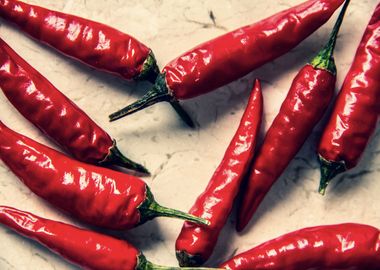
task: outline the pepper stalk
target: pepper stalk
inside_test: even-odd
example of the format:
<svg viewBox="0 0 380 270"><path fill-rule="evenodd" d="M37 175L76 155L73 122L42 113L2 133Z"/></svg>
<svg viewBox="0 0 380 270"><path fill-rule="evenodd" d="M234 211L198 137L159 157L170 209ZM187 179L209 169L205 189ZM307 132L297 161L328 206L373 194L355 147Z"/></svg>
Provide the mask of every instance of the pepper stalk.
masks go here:
<svg viewBox="0 0 380 270"><path fill-rule="evenodd" d="M156 217L168 217L181 219L199 224L206 225L206 226L210 224L208 220L177 210L165 207L158 204L155 200L153 195L148 186L146 188L146 198L138 208L140 215L140 220L139 224L143 224L143 223Z"/></svg>
<svg viewBox="0 0 380 270"><path fill-rule="evenodd" d="M183 121L190 127L196 127L193 121L189 115L182 107L179 102L170 92L166 84L165 73L158 75L154 85L152 89L147 92L142 98L135 102L125 107L124 108L109 115L110 122L114 121L136 112L153 105L159 102L165 101L170 103L173 108L178 114Z"/></svg>
<svg viewBox="0 0 380 270"><path fill-rule="evenodd" d="M333 55L339 30L342 24L344 16L348 7L350 0L346 0L340 12L336 22L330 35L329 39L327 43L322 50L320 50L318 54L309 62L315 68L323 69L328 71L335 75L337 72L335 62Z"/></svg>

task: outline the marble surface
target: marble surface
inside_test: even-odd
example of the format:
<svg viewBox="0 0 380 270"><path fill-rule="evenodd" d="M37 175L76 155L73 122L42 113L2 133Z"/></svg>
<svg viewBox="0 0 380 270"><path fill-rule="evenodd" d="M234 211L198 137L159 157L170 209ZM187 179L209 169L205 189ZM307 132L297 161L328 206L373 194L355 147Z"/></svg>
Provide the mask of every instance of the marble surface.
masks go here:
<svg viewBox="0 0 380 270"><path fill-rule="evenodd" d="M184 126L168 104L158 104L144 111L113 123L108 122L108 114L139 98L150 85L145 83L135 84L98 72L66 58L22 34L12 26L0 20L0 36L65 94L80 106L116 139L120 147L131 159L142 162L152 171L152 177L145 178L159 202L163 205L187 211L199 194L203 191L220 160L240 120L253 79L257 77L262 79L265 102L265 112L262 130L262 136L275 117L292 80L302 65L314 55L326 40L336 15L330 21L290 53L238 80L209 94L184 102L185 107L196 121L198 127L192 130ZM235 215L231 216L220 238L215 251L207 265L216 265L236 252L240 252L279 235L308 226L346 222L360 222L380 227L380 205L378 193L380 189L380 129L377 130L360 163L356 168L338 177L331 185L325 198L317 193L319 173L315 152L315 146L321 130L320 124L267 196L246 230L239 235L234 231ZM31 0L27 2L93 19L113 26L134 36L150 46L154 51L161 67L174 57L200 43L243 25L251 23L303 1L298 0L263 1L259 0L107 0L103 1L91 0L42 1ZM79 269L39 245L17 235L4 227L0 227L0 270L26 269L55 270ZM152 262L165 265L177 265L174 250L174 243L182 225L181 221L164 218L159 218L121 235L143 251L147 258ZM339 39L335 55L339 74L337 88L341 86L369 17L376 4L376 0L352 0ZM49 218L84 226L67 216L58 212L33 194L10 172L4 164L0 162L0 204L10 205ZM1 120L10 127L41 142L56 147L18 113L0 93L0 110Z"/></svg>

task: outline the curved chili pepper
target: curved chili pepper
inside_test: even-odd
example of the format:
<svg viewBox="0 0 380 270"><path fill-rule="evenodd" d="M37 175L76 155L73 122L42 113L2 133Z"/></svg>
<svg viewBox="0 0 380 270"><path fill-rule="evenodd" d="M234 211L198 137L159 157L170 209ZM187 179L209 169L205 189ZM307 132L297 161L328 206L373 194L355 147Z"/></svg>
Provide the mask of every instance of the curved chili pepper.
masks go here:
<svg viewBox="0 0 380 270"><path fill-rule="evenodd" d="M260 82L256 80L246 108L238 128L226 151L222 160L211 179L205 191L199 196L189 212L194 215L204 218L210 222L210 226L194 226L186 221L176 241L176 253L180 266L198 266L204 263L210 256L216 244L219 235L231 211L234 200L239 190L240 184L247 169L251 162L253 156L256 143L256 138L260 127L263 108L263 103Z"/></svg>
<svg viewBox="0 0 380 270"><path fill-rule="evenodd" d="M73 263L86 269L93 270L171 270L181 269L196 270L208 270L216 268L186 268L158 266L146 260L145 256L141 252L124 240L118 239L91 231L82 229L71 225L43 218L20 210L5 206L0 206L0 224L5 225L18 233L34 240Z"/></svg>
<svg viewBox="0 0 380 270"><path fill-rule="evenodd" d="M367 225L348 223L345 224L311 227L289 233L275 239L266 242L241 254L237 255L221 265L221 267L230 270L296 270L319 269L341 269L374 270L380 269L380 234L378 229Z"/></svg>
<svg viewBox="0 0 380 270"><path fill-rule="evenodd" d="M76 16L67 14L14 0L0 0L0 17L14 23L22 30L34 38L47 44L68 56L76 59L95 68L115 74L127 79L144 80L146 79L154 82L159 72L153 53L149 48L131 36L106 25Z"/></svg>
<svg viewBox="0 0 380 270"><path fill-rule="evenodd" d="M161 101L175 102L179 99L189 99L204 94L233 81L245 75L254 69L284 54L297 45L327 21L344 0L311 0L304 3L274 15L257 23L240 28L197 46L173 60L166 66L158 77L155 85L143 98L128 106L110 115L110 121L113 121L152 105Z"/></svg>
<svg viewBox="0 0 380 270"><path fill-rule="evenodd" d="M0 122L0 156L4 163L19 177L22 182L36 194L55 206L90 224L112 229L126 229L134 227L158 216L176 217L204 224L209 224L204 219L172 209L160 206L155 200L147 185L139 178L116 171L84 163L71 159L55 150L34 141L13 131Z"/></svg>
<svg viewBox="0 0 380 270"><path fill-rule="evenodd" d="M321 170L321 180L319 190L320 194L324 194L328 184L336 175L356 166L368 142L376 127L380 110L380 4L378 4L366 29L358 48L353 62L344 82L341 90L337 98L330 118L322 134L318 148Z"/></svg>
<svg viewBox="0 0 380 270"><path fill-rule="evenodd" d="M149 175L149 171L141 165L134 162L124 156L117 147L115 141L86 114L62 93L50 83L47 79L24 60L0 38L0 87L3 91L5 95L12 104L22 115L75 157L81 161L98 164L114 164Z"/></svg>
<svg viewBox="0 0 380 270"><path fill-rule="evenodd" d="M281 106L280 111L274 120L265 137L263 143L254 160L238 211L237 230L241 232L248 223L263 199L271 187L286 168L302 146L305 141L311 133L314 127L319 121L327 108L334 94L336 79L336 68L333 57L333 51L336 43L337 35L350 0L346 0L343 8L337 20L328 42L325 46L310 63L302 68L293 81L287 96Z"/></svg>

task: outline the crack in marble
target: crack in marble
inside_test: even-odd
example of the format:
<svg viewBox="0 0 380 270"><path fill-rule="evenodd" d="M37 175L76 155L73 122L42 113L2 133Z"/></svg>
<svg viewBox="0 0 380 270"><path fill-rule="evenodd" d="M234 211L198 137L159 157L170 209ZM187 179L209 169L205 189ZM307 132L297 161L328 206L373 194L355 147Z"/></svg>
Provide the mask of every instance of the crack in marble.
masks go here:
<svg viewBox="0 0 380 270"><path fill-rule="evenodd" d="M183 14L184 19L185 17L185 21L191 23L199 25L203 28L205 29L214 28L219 29L224 31L228 31L229 30L225 27L216 23L215 17L212 11L209 11L209 18L210 18L212 22L211 23L203 22L189 18L186 14L186 10L187 11L191 8L187 7L184 11Z"/></svg>
<svg viewBox="0 0 380 270"><path fill-rule="evenodd" d="M177 154L182 153L184 153L192 151L192 150L188 149L190 150L180 150L165 154L166 158L166 160L159 165L159 166L152 175L152 181L161 173L168 164L173 157L174 156Z"/></svg>

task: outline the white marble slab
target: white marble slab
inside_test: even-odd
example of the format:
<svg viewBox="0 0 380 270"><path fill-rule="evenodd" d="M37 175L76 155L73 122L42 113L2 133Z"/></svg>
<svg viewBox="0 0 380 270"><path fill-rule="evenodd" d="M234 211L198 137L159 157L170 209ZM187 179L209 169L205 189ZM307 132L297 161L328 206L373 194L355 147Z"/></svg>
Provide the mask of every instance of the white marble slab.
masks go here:
<svg viewBox="0 0 380 270"><path fill-rule="evenodd" d="M158 201L164 205L187 211L197 197L203 190L218 164L239 122L253 79L257 77L263 80L265 107L263 134L276 115L292 80L302 65L315 54L326 40L336 17L336 13L329 22L304 42L288 54L235 82L207 95L185 102L184 105L199 125L198 129L192 130L183 125L167 104L160 104L113 123L108 122L108 114L137 99L149 85L144 83L138 85L125 82L121 79L100 73L68 59L30 39L5 22L0 20L0 36L63 92L80 106L116 139L121 149L128 153L129 157L146 165L154 175L145 179L152 189ZM378 129L357 168L337 178L324 198L317 193L319 173L315 152L315 144L322 128L318 127L265 199L248 228L241 235L234 231L235 217L231 217L208 265L216 265L236 252L240 252L281 234L307 226L346 222L361 222L380 227L380 205L378 193L380 189L380 133ZM30 0L28 2L93 19L108 24L133 35L153 48L161 66L184 51L202 42L243 25L257 21L285 8L298 4L303 0L263 1L259 0L124 0L82 0L78 1ZM0 270L18 269L62 270L78 269L47 250L1 227L0 232ZM174 250L174 243L182 225L182 221L160 218L125 233L126 238L142 250L149 260L158 264L177 265ZM342 83L369 17L378 0L353 0L342 28L335 55L338 69L338 88ZM26 210L45 217L78 224L76 221L56 211L29 191L4 165L0 162L0 203ZM54 146L13 108L1 92L0 97L0 110L1 120L10 127L41 142ZM215 25L208 14L211 10L215 15Z"/></svg>

